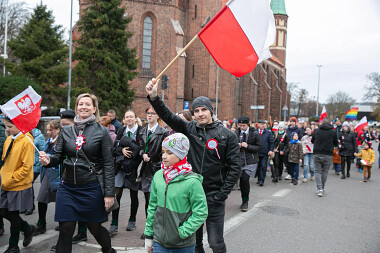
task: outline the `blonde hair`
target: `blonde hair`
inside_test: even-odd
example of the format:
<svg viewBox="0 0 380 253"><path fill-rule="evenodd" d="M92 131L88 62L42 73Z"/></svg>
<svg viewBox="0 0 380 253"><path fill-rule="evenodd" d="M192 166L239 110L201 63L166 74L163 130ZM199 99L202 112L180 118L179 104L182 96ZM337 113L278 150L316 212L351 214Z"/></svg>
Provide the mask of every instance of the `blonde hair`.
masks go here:
<svg viewBox="0 0 380 253"><path fill-rule="evenodd" d="M89 97L92 101L94 107L96 108L95 115L96 120L99 120L100 118L98 102L98 100L96 96L92 94L86 93L82 93L84 94L80 94L77 98L76 101L75 110L75 114L77 111L77 107L79 103L80 99L87 97Z"/></svg>

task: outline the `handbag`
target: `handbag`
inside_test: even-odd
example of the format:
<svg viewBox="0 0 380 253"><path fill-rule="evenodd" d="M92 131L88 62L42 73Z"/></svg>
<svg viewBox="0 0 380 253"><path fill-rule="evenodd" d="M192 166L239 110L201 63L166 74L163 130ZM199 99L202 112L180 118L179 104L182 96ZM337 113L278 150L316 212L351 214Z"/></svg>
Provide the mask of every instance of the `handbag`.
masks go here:
<svg viewBox="0 0 380 253"><path fill-rule="evenodd" d="M93 163L91 163L84 151L80 148L79 151L82 151L82 153L85 159L90 166L91 170L90 171L95 174L102 190L103 196L105 191L104 188L104 180L103 171L102 169L98 171L95 170ZM119 208L119 205L115 195L114 196L114 202L112 206L108 209L105 211L108 212L108 213ZM74 128L74 125L72 125L72 130L74 134L74 138L77 135Z"/></svg>

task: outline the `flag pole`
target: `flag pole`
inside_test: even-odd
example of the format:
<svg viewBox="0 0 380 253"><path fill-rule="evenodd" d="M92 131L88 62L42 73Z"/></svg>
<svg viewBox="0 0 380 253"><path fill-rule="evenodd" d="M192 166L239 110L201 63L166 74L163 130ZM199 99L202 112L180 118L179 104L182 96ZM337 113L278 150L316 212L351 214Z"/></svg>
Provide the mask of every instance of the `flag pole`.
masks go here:
<svg viewBox="0 0 380 253"><path fill-rule="evenodd" d="M32 144L38 152L39 153L40 153L39 149L35 146L34 142L26 135L28 134L23 133L30 142L31 144L32 142Z"/></svg>
<svg viewBox="0 0 380 253"><path fill-rule="evenodd" d="M175 58L173 58L173 59L155 79L157 80L161 78L164 74L171 66L190 46L198 37L198 35L195 35L189 43L179 52Z"/></svg>

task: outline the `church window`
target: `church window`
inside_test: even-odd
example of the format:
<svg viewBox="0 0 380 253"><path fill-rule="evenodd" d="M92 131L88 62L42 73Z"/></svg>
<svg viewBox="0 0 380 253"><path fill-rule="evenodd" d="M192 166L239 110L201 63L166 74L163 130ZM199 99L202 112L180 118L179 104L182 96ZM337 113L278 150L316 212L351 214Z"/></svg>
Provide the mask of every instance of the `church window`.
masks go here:
<svg viewBox="0 0 380 253"><path fill-rule="evenodd" d="M152 19L148 16L144 18L143 27L143 41L142 60L142 68L145 69L151 69L151 62L152 42L152 38L153 24Z"/></svg>

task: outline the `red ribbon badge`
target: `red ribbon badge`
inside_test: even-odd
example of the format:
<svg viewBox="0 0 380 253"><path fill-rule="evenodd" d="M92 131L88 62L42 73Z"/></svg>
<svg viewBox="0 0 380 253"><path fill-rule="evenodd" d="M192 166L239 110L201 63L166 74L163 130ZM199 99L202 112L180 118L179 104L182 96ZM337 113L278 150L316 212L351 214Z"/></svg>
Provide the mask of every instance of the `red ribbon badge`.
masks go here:
<svg viewBox="0 0 380 253"><path fill-rule="evenodd" d="M85 142L85 137L83 135L79 135L79 137L78 135L75 141L76 147L77 145L76 150L78 150L82 147Z"/></svg>
<svg viewBox="0 0 380 253"><path fill-rule="evenodd" d="M218 144L217 140L213 139L211 139L207 141L206 145L209 150L216 150L217 155L220 160L220 154L219 156L218 150L217 148Z"/></svg>

